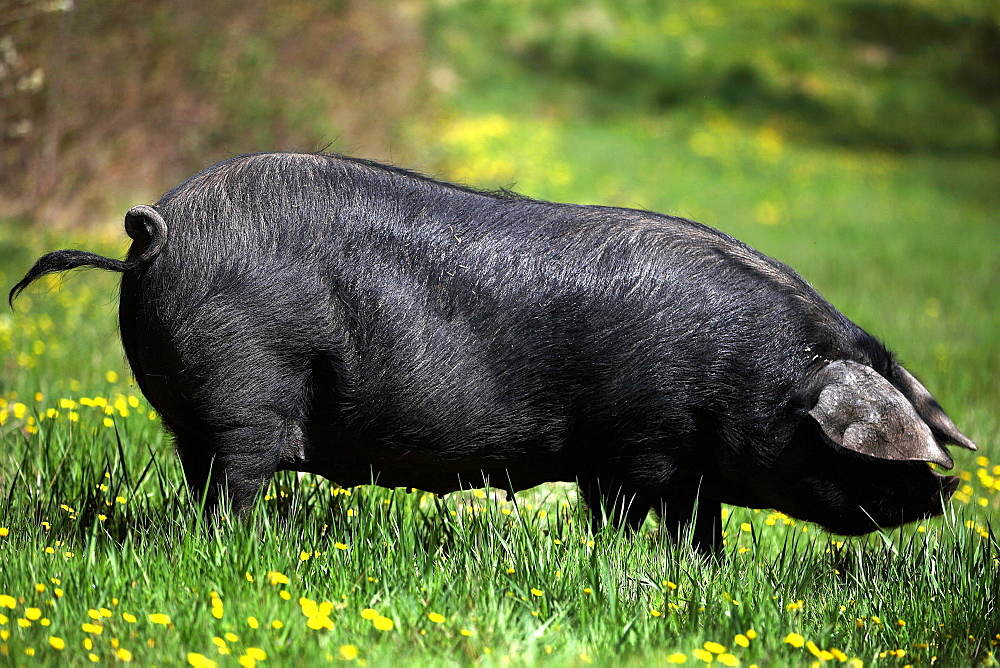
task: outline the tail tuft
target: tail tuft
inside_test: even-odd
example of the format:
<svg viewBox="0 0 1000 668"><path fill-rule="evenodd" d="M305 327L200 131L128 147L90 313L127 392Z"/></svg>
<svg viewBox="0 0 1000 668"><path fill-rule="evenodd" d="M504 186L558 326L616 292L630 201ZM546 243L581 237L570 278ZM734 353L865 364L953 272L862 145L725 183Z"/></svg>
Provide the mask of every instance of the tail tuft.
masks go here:
<svg viewBox="0 0 1000 668"><path fill-rule="evenodd" d="M8 301L12 308L14 299L35 280L47 274L59 272L85 266L90 266L122 273L149 263L160 252L166 241L167 227L162 215L151 206L140 205L128 210L125 219L125 231L134 241L127 260L118 260L83 251L73 250L61 250L48 253L39 258L34 265L27 273L9 292Z"/></svg>
<svg viewBox="0 0 1000 668"><path fill-rule="evenodd" d="M34 265L27 273L11 290L8 296L8 302L12 306L15 298L34 281L44 275L68 270L83 266L93 266L104 269L121 272L125 271L128 267L126 262L78 250L59 250L44 255L38 259Z"/></svg>

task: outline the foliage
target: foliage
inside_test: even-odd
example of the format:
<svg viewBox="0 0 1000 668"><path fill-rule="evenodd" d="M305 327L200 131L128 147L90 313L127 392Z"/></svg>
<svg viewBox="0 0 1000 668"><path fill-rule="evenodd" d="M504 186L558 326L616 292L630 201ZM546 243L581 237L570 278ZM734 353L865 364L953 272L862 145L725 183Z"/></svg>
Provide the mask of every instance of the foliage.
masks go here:
<svg viewBox="0 0 1000 668"><path fill-rule="evenodd" d="M990 3L968 2L933 3L910 0L839 0L835 2L746 2L727 0L669 2L609 0L569 3L559 0L530 3L488 2L437 2L431 20L437 32L438 57L472 88L487 95L524 94L496 82L513 79L547 104L573 104L586 114L641 113L678 108L727 111L748 121L776 123L793 136L849 145L925 151L995 151L1000 145L1000 21Z"/></svg>
<svg viewBox="0 0 1000 668"><path fill-rule="evenodd" d="M4 216L20 215L34 220L85 225L88 217L138 200L147 202L190 173L231 154L264 150L317 150L342 141L349 147L364 145L370 155L387 155L396 120L405 112L417 110L423 43L415 20L388 2L317 2L294 0L277 7L261 0L213 0L195 3L144 0L59 2L16 0L0 9L0 168L0 210Z"/></svg>

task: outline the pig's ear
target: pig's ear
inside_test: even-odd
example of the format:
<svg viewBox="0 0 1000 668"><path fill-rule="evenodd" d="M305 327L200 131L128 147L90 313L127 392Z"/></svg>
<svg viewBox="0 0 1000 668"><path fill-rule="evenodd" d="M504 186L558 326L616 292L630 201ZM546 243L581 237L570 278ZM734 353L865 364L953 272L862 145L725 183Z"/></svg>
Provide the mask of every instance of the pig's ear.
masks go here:
<svg viewBox="0 0 1000 668"><path fill-rule="evenodd" d="M912 404L923 421L946 443L950 443L973 451L977 450L977 446L967 437L961 433L936 400L924 386L901 365L895 364L893 370L893 377L899 387Z"/></svg>
<svg viewBox="0 0 1000 668"><path fill-rule="evenodd" d="M930 428L920 417L911 402L886 379L869 367L852 361L841 360L830 363L819 372L814 380L817 393L815 403L809 412L833 442L845 448L876 458L890 460L933 462L949 469L953 468L953 462L947 451L936 442Z"/></svg>

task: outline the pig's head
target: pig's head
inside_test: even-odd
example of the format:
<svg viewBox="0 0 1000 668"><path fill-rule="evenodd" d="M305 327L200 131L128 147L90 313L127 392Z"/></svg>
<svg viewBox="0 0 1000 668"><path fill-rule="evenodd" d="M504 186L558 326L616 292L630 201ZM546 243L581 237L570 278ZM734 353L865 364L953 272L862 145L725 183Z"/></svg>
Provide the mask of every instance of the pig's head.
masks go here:
<svg viewBox="0 0 1000 668"><path fill-rule="evenodd" d="M851 535L867 533L881 527L895 526L941 513L945 502L958 487L959 478L937 474L927 465L928 461L951 470L953 462L943 444L950 443L974 450L976 446L958 430L927 390L901 366L894 364L890 373L892 382L869 367L853 361L841 360L829 363L814 374L800 395L804 414L793 439L776 460L773 470L781 480L773 506L793 516L817 523L834 532Z"/></svg>

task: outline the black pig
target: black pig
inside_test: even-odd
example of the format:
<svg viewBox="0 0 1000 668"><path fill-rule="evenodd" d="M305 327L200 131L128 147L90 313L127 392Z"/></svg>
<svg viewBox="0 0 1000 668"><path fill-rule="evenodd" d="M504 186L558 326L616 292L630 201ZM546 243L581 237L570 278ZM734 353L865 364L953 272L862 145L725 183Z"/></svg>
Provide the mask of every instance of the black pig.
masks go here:
<svg viewBox="0 0 1000 668"><path fill-rule="evenodd" d="M10 292L10 299L43 274L88 265L121 272L120 332L137 384L173 433L189 486L242 510L276 470L317 472L343 485L409 486L440 493L488 484L513 492L550 481L577 481L594 517L638 527L652 508L675 538L690 524L695 547L708 553L720 547L720 503L774 508L842 534L859 534L937 514L959 480L932 472L925 462L953 467L944 443L975 449L926 390L881 343L843 316L788 267L714 229L683 219L638 210L550 203L442 183L401 169L337 155L261 154L236 157L201 171L163 196L154 206L135 206L125 216L125 230L134 241L124 262L69 249L45 254Z"/></svg>

